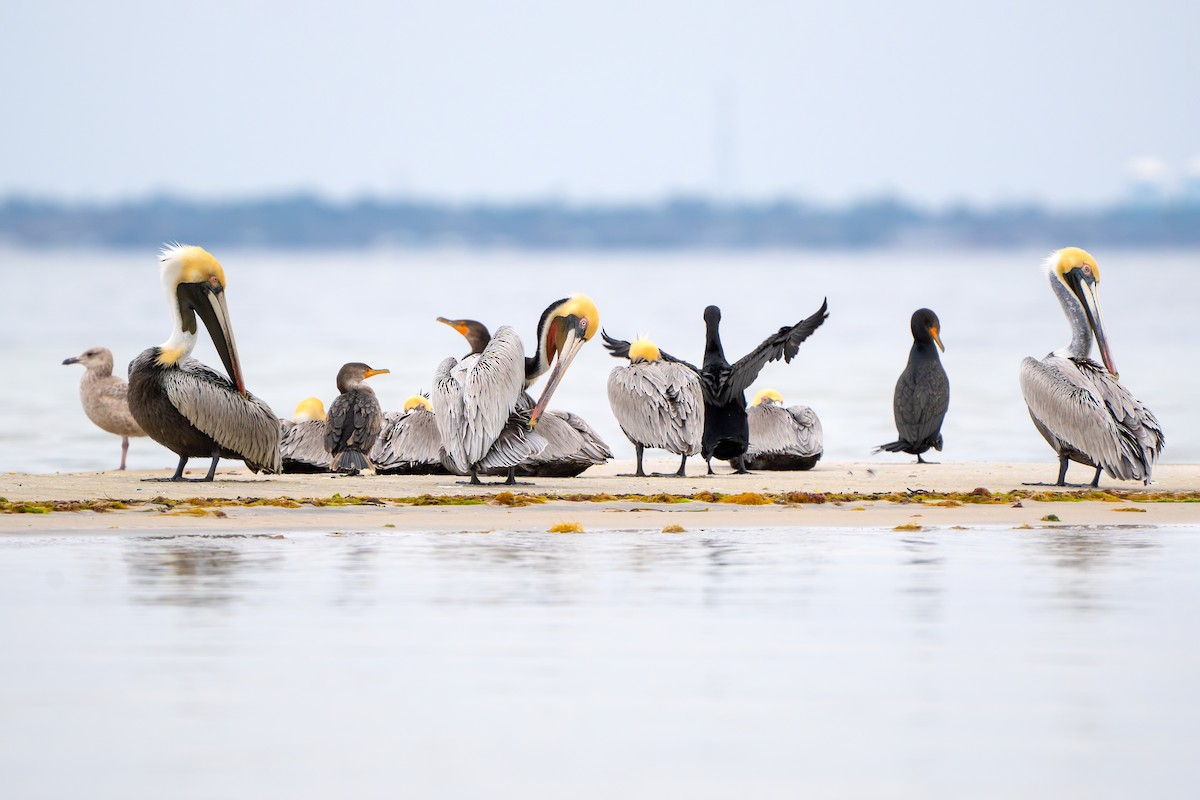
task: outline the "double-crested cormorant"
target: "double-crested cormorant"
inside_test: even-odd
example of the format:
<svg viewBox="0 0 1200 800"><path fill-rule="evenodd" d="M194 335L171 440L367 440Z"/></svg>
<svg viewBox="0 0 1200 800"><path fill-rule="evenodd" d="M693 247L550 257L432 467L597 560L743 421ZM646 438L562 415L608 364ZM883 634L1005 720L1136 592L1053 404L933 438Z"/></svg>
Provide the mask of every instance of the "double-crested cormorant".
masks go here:
<svg viewBox="0 0 1200 800"><path fill-rule="evenodd" d="M226 282L222 267L213 256L200 247L177 245L165 248L161 254L161 277L175 323L171 337L162 345L145 350L130 363L128 402L133 417L149 436L181 457L174 475L166 480L181 481L189 457L210 457L212 461L204 481L213 481L219 457L243 460L252 471L280 472L280 423L269 406L246 391L225 299ZM228 374L228 378L189 356L197 338L197 317L204 322Z"/></svg>
<svg viewBox="0 0 1200 800"><path fill-rule="evenodd" d="M330 455L325 446L326 424L326 413L322 401L315 397L308 397L298 404L291 420L280 421L283 433L280 447L283 473L324 473L330 470Z"/></svg>
<svg viewBox="0 0 1200 800"><path fill-rule="evenodd" d="M546 441L545 448L514 466L515 475L523 477L575 477L592 466L605 463L613 457L610 448L582 418L570 412L548 408L538 424L538 432ZM479 321L467 319L453 320L438 316L438 321L452 327L468 340L472 354L481 354L491 338L488 328ZM526 378L531 382L539 365L536 359L526 358ZM508 467L494 467L484 471L488 474L507 474Z"/></svg>
<svg viewBox="0 0 1200 800"><path fill-rule="evenodd" d="M363 382L374 375L387 374L388 369L374 369L362 362L351 362L342 366L337 375L337 387L340 393L330 406L326 421L325 448L331 454L331 471L354 475L373 466L368 457L376 443L382 426L383 414L375 392Z"/></svg>
<svg viewBox="0 0 1200 800"><path fill-rule="evenodd" d="M63 365L80 363L85 366L86 370L80 382L80 398L85 413L92 422L104 431L120 436L122 443L119 470L125 470L130 437L147 436L131 414L127 400L128 384L124 379L112 375L113 359L111 351L102 347L93 347L76 357L64 359Z"/></svg>
<svg viewBox="0 0 1200 800"><path fill-rule="evenodd" d="M1064 486L1069 460L1096 468L1091 487L1098 486L1101 469L1116 479L1150 482L1154 464L1164 445L1165 438L1156 417L1119 382L1103 323L1098 294L1099 270L1094 258L1082 249L1070 247L1054 252L1045 262L1050 284L1072 328L1071 342L1040 360L1025 357L1020 368L1020 386L1034 424L1059 457L1058 486ZM1089 358L1094 335L1103 365Z"/></svg>
<svg viewBox="0 0 1200 800"><path fill-rule="evenodd" d="M405 401L402 412L385 412L382 431L370 456L378 474L445 474L449 471L443 464L442 441L430 400L426 396L418 394L410 397Z"/></svg>
<svg viewBox="0 0 1200 800"><path fill-rule="evenodd" d="M630 359L629 365L615 367L609 375L607 392L611 408L622 430L636 449L636 476L644 478L643 457L645 447L663 449L681 456L680 466L675 476L684 478L687 458L700 452L704 427L704 398L699 375L687 365L664 359L658 347L644 337L631 342L613 338L602 332L605 346L614 357Z"/></svg>
<svg viewBox="0 0 1200 800"><path fill-rule="evenodd" d="M520 339L513 328L501 325L481 353L467 356L461 362L451 357L442 362L435 373L432 401L448 462L458 474L470 474L472 484L479 484L478 471L496 468L508 469L508 483L515 483L515 466L546 448L546 439L535 430L555 389L582 345L594 335L600 321L594 303L584 295L577 295L553 303L542 313L537 330L538 343L535 355L526 359ZM540 399L534 405L524 390L548 370L550 374Z"/></svg>
<svg viewBox="0 0 1200 800"><path fill-rule="evenodd" d="M717 306L707 306L703 315L706 325L706 343L703 364L700 369L662 351L662 358L687 366L700 376L704 399L704 429L701 452L708 466L708 474L712 474L711 461L713 457L733 462L739 475L747 472L743 458L749 443L749 430L744 392L756 379L765 364L782 358L789 364L800 346L828 317L827 300L816 313L792 326L783 326L748 354L732 365L725 358L719 330L721 311Z"/></svg>
<svg viewBox="0 0 1200 800"><path fill-rule="evenodd" d="M920 308L912 314L910 326L914 341L910 351L907 364L896 384L894 394L894 417L899 439L879 446L875 451L902 452L917 455L917 463L926 463L921 454L932 448L942 451L943 439L940 431L949 403L949 383L937 349L945 350L940 337L940 321L936 314L928 308Z"/></svg>
<svg viewBox="0 0 1200 800"><path fill-rule="evenodd" d="M747 468L754 470L807 470L812 468L823 454L823 429L817 416L809 406L783 407L781 394L773 389L765 389L758 392L748 411L750 442L744 458Z"/></svg>

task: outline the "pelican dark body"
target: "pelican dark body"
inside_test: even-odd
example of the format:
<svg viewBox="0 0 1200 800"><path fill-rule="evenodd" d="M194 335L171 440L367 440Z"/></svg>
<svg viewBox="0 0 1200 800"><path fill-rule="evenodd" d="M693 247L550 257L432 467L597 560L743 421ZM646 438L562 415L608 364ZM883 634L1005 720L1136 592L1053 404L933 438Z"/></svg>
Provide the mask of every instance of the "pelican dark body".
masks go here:
<svg viewBox="0 0 1200 800"><path fill-rule="evenodd" d="M189 457L210 457L212 461L205 480L213 481L219 457L241 459L253 471L280 472L280 423L268 406L245 389L224 295L224 273L218 261L200 247L176 246L163 250L161 270L174 318L173 334L165 344L142 351L129 365L129 412L150 437L181 457L171 481L181 481ZM230 377L226 377L189 356L196 342L198 316L204 323Z"/></svg>
<svg viewBox="0 0 1200 800"><path fill-rule="evenodd" d="M910 323L913 341L906 367L897 381L894 394L894 417L899 439L880 446L875 451L902 452L917 455L919 463L927 463L920 455L932 448L941 451L943 446L943 440L940 430L948 408L949 396L949 383L937 349L943 347L940 337L940 322L936 314L928 308L922 308L913 313Z"/></svg>

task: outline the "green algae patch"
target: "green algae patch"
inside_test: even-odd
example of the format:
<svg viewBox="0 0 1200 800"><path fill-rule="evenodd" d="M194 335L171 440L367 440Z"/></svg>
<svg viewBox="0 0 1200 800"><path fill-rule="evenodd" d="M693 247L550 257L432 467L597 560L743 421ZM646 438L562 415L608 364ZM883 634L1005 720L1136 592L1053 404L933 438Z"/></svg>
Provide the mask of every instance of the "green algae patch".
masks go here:
<svg viewBox="0 0 1200 800"><path fill-rule="evenodd" d="M1049 514L1042 517L1040 521L1047 522L1061 522L1061 519L1055 514Z"/></svg>

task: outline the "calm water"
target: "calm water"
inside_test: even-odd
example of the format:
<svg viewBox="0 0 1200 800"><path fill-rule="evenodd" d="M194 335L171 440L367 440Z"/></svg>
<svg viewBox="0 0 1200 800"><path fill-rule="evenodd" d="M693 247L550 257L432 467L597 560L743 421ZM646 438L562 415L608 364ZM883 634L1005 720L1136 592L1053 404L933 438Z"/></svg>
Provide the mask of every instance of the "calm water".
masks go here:
<svg viewBox="0 0 1200 800"><path fill-rule="evenodd" d="M1196 633L1200 529L922 532L799 530L561 535L387 532L238 537L180 536L4 535L0 543L0 785L6 798L478 797L518 795L532 797L1193 797L1200 778L1200 655Z"/></svg>
<svg viewBox="0 0 1200 800"><path fill-rule="evenodd" d="M434 317L475 317L490 325L515 324L531 349L537 319L548 303L576 290L595 298L608 331L624 339L643 332L673 354L699 362L703 343L702 308L714 301L723 307L726 352L738 358L778 327L809 315L828 295L832 317L804 346L793 365L769 364L756 388L772 385L790 402L812 405L824 423L828 459L865 459L872 446L894 438L890 397L911 342L907 324L912 311L926 304L941 316L953 402L945 425L946 461L996 460L1054 462L1027 416L1017 385L1017 365L1025 355L1041 356L1068 340L1066 324L1039 268L1044 252L915 254L906 252L620 255L438 252L281 253L219 252L230 282L228 298L249 388L287 417L299 400L314 393L331 402L336 371L346 361L361 360L393 371L372 381L386 408L399 408L408 395L427 388L438 360L466 352L464 340ZM107 469L116 464L120 445L87 422L76 399L81 367L61 367L61 360L94 345L109 346L122 366L142 349L167 339L170 317L160 288L156 252L33 253L0 250L5 285L0 304L0 470L46 471ZM1156 412L1168 434L1165 462L1200 462L1200 403L1194 297L1200 286L1200 254L1097 252L1103 272L1102 301L1121 378ZM633 454L607 408L605 377L615 363L595 341L580 354L552 404L584 415L623 458ZM136 468L173 467L176 458L145 439L132 445L129 463ZM211 344L205 338L196 356L219 366Z"/></svg>

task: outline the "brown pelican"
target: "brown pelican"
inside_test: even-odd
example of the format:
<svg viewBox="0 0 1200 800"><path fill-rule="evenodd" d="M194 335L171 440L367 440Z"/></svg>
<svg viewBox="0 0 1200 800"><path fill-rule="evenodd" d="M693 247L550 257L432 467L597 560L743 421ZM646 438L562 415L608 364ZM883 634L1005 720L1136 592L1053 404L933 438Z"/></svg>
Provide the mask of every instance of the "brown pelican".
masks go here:
<svg viewBox="0 0 1200 800"><path fill-rule="evenodd" d="M732 366L725 358L719 332L721 313L717 306L707 306L703 315L706 325L706 345L702 367L698 368L663 352L662 358L687 366L699 375L704 396L704 429L701 452L708 465L708 474L712 474L711 461L713 457L734 462L738 475L747 473L743 458L750 440L744 392L755 380L766 363L782 358L789 364L800 346L828 317L826 300L816 313L792 326L782 327ZM618 355L611 344L605 343L611 354Z"/></svg>
<svg viewBox="0 0 1200 800"><path fill-rule="evenodd" d="M592 466L605 463L613 457L611 450L595 431L579 416L570 412L549 408L542 417L537 432L548 442L543 450L515 466L515 474L524 477L575 477ZM482 353L491 338L488 328L479 321L467 319L453 320L438 316L438 321L448 325L463 335L471 346L471 354ZM537 368L537 360L526 358L527 379ZM489 474L507 474L507 467L495 467L485 471Z"/></svg>
<svg viewBox="0 0 1200 800"><path fill-rule="evenodd" d="M664 359L659 348L647 339L639 338L632 343L615 339L602 332L605 345L613 356L629 358L629 365L614 367L608 378L608 396L611 408L622 430L636 449L636 476L644 477L643 458L644 448L659 448L683 456L676 477L685 477L686 458L700 452L704 427L704 398L698 374L687 365Z"/></svg>
<svg viewBox="0 0 1200 800"><path fill-rule="evenodd" d="M303 400L297 405L292 419L281 421L282 439L280 445L283 473L324 473L330 470L330 455L325 446L326 424L326 414L322 401L314 396Z"/></svg>
<svg viewBox="0 0 1200 800"><path fill-rule="evenodd" d="M430 400L425 395L414 395L405 401L402 412L386 412L381 433L370 457L378 474L444 474L448 472L442 462L442 441Z"/></svg>
<svg viewBox="0 0 1200 800"><path fill-rule="evenodd" d="M873 451L903 452L916 455L918 463L926 463L921 454L933 448L941 452L943 443L940 429L948 407L949 397L948 379L939 357L938 348L945 352L940 336L940 320L931 309L923 308L913 313L910 323L913 341L906 367L896 383L894 394L894 418L899 437L896 441L881 445Z"/></svg>
<svg viewBox="0 0 1200 800"><path fill-rule="evenodd" d="M119 470L125 470L130 436L140 437L146 434L131 415L127 401L128 385L124 379L112 375L113 359L111 351L101 346L85 350L80 356L64 359L63 365L80 363L87 368L80 383L80 397L85 413L92 422L103 430L121 437L122 443Z"/></svg>
<svg viewBox="0 0 1200 800"><path fill-rule="evenodd" d="M800 406L783 407L781 394L773 389L765 389L758 392L748 411L749 445L744 459L748 469L771 470L810 470L823 455L823 431L820 421L810 407Z"/></svg>
<svg viewBox="0 0 1200 800"><path fill-rule="evenodd" d="M388 369L374 369L361 362L351 362L342 366L337 376L337 387L340 393L330 406L326 422L325 448L331 455L331 470L354 476L372 466L368 456L376 444L382 425L382 411L374 391L363 382L375 375L390 373Z"/></svg>
<svg viewBox="0 0 1200 800"><path fill-rule="evenodd" d="M501 325L480 354L472 354L459 361L451 357L442 362L435 373L432 398L436 419L449 464L460 474L470 474L471 484L479 484L478 471L502 467L508 470L508 483L515 483L515 466L546 448L547 440L533 428L540 422L550 398L581 347L594 335L600 321L594 302L581 294L552 303L542 314L537 327L537 348L534 356L527 358L515 329ZM524 390L548 370L550 374L540 399L534 404Z"/></svg>
<svg viewBox="0 0 1200 800"><path fill-rule="evenodd" d="M1024 358L1020 372L1020 386L1034 424L1059 456L1058 486L1064 486L1068 464L1072 460L1097 469L1090 485L1096 488L1102 469L1115 479L1151 481L1152 468L1166 441L1156 417L1119 382L1104 326L1098 297L1099 269L1093 257L1082 249L1070 247L1052 253L1045 263L1050 284L1072 328L1071 342L1040 360ZM1094 335L1103 366L1089 358Z"/></svg>
<svg viewBox="0 0 1200 800"><path fill-rule="evenodd" d="M280 472L280 422L266 404L246 391L225 299L226 284L223 269L213 256L200 247L175 245L161 251L161 277L174 319L173 335L162 345L145 350L130 363L128 400L133 417L150 437L181 457L172 478L150 480L184 481L183 472L189 457L211 457L211 465L204 481L213 481L219 457L243 460L252 471ZM197 316L203 321L228 373L228 378L189 356L197 338Z"/></svg>

